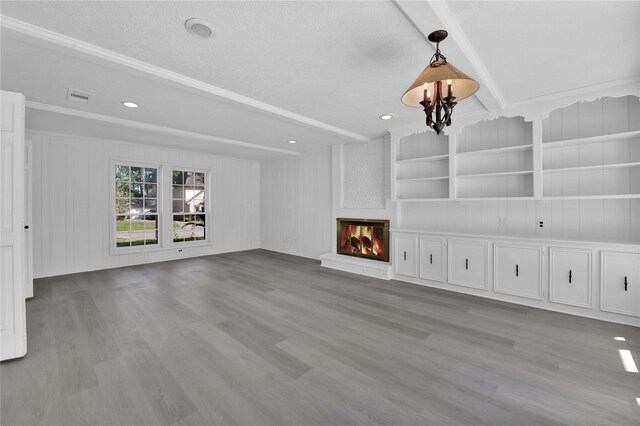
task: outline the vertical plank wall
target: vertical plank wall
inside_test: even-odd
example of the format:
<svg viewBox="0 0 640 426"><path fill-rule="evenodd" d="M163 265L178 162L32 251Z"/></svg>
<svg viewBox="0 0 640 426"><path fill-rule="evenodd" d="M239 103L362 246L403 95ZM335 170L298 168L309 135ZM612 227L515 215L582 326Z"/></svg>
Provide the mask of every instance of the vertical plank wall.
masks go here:
<svg viewBox="0 0 640 426"><path fill-rule="evenodd" d="M27 139L33 140L33 197L34 277L42 277L217 253L257 248L260 244L260 193L259 182L260 166L259 162L191 153L163 148L91 138L38 132L27 132ZM212 236L212 246L184 248L181 254L175 249L144 253L110 255L111 174L110 158L117 158L209 169L211 174L211 212L209 230Z"/></svg>
<svg viewBox="0 0 640 426"><path fill-rule="evenodd" d="M266 249L308 257L316 257L330 251L335 233L331 220L331 148L304 153L298 157L290 157L261 162L261 246Z"/></svg>

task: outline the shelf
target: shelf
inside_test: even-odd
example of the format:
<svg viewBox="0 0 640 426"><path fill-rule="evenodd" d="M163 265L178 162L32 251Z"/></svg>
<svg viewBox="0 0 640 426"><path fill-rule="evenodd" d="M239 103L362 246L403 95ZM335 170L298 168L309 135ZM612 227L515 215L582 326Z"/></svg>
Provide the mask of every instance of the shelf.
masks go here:
<svg viewBox="0 0 640 426"><path fill-rule="evenodd" d="M513 146L500 148L489 149L474 151L470 151L457 153L457 158L462 158L482 155L510 153L515 152L531 150L532 148L532 144L528 144L524 145Z"/></svg>
<svg viewBox="0 0 640 426"><path fill-rule="evenodd" d="M449 158L449 154L445 154L443 155L430 156L422 157L410 158L408 159L396 160L397 165L398 164L403 164L417 162L426 162L444 160Z"/></svg>
<svg viewBox="0 0 640 426"><path fill-rule="evenodd" d="M518 201L533 201L542 200L545 198L535 198L532 196L515 196L513 197L488 197L450 198L407 198L405 199L401 198L397 198L396 201L407 202L441 202L446 201L450 202L463 201L509 201L513 200Z"/></svg>
<svg viewBox="0 0 640 426"><path fill-rule="evenodd" d="M417 178L397 179L396 180L397 183L408 182L430 181L443 180L449 179L449 176L440 176L436 177L431 177Z"/></svg>
<svg viewBox="0 0 640 426"><path fill-rule="evenodd" d="M502 197L470 197L468 198L460 197L452 199L450 198L410 198L405 199L401 198L397 198L396 201L409 202L421 202L444 201L525 201L538 201L573 200L587 200L610 199L636 199L640 198L640 194L617 194L613 195L599 195L577 196L545 196L538 198L532 196Z"/></svg>
<svg viewBox="0 0 640 426"><path fill-rule="evenodd" d="M598 195L566 196L543 196L540 200L586 200L609 199L633 199L640 198L640 194L615 194L611 195Z"/></svg>
<svg viewBox="0 0 640 426"><path fill-rule="evenodd" d="M458 178L466 178L487 177L497 177L508 176L525 175L529 175L533 173L530 169L526 171L503 172L499 172L483 173L475 174L457 175Z"/></svg>
<svg viewBox="0 0 640 426"><path fill-rule="evenodd" d="M581 166L562 168L544 169L543 172L546 173L555 173L571 171L580 171L604 169L610 169L631 167L635 167L640 166L640 162L633 162L629 163L618 163L603 165L585 166Z"/></svg>
<svg viewBox="0 0 640 426"><path fill-rule="evenodd" d="M606 142L637 137L640 137L640 130L636 131L633 131L590 137L572 139L546 142L542 144L543 148L553 148L583 144L595 143L602 142Z"/></svg>

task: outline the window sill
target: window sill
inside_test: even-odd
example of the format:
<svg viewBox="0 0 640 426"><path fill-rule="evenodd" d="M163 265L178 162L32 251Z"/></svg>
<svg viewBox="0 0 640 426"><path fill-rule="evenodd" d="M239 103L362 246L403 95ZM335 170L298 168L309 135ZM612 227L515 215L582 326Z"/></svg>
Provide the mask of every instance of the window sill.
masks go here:
<svg viewBox="0 0 640 426"><path fill-rule="evenodd" d="M147 248L150 246L123 247L117 248L111 248L110 253L111 256L125 255L132 254L140 254L158 252L172 250L176 250L196 248L201 247L212 246L212 241L201 241L203 242L178 244L176 243L169 243L169 245L165 247L161 246L151 248Z"/></svg>

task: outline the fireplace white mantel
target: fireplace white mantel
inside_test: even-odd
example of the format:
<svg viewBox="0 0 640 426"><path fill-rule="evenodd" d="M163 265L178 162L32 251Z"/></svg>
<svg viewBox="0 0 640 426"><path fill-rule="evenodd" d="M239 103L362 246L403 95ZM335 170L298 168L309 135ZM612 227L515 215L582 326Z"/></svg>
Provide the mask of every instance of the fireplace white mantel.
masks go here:
<svg viewBox="0 0 640 426"><path fill-rule="evenodd" d="M321 266L338 270L388 280L392 279L392 270L391 265L389 262L360 258L332 253L320 255Z"/></svg>

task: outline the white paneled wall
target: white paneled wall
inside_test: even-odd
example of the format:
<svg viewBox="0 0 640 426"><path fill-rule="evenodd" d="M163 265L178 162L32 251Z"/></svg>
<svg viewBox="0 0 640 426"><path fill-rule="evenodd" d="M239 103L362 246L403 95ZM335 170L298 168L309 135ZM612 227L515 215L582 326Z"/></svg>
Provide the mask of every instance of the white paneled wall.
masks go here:
<svg viewBox="0 0 640 426"><path fill-rule="evenodd" d="M330 251L335 237L335 227L331 219L332 196L331 191L331 148L301 154L299 157L289 157L261 163L261 194L262 204L261 215L262 221L261 246L266 249L310 257L316 257Z"/></svg>
<svg viewBox="0 0 640 426"><path fill-rule="evenodd" d="M34 277L41 277L160 261L256 248L260 246L260 163L252 161L227 158L135 144L83 137L36 132L27 132L27 139L33 140L33 199ZM111 169L110 158L163 163L178 166L205 168L211 170L211 214L209 228L212 238L212 246L185 248L180 254L176 248L147 253L110 255Z"/></svg>
<svg viewBox="0 0 640 426"><path fill-rule="evenodd" d="M492 235L539 236L573 240L623 242L640 243L640 199L630 200L555 200L533 201L510 200L500 201L460 201L403 203L400 210L400 228L427 231ZM544 222L543 228L536 226L540 220Z"/></svg>

